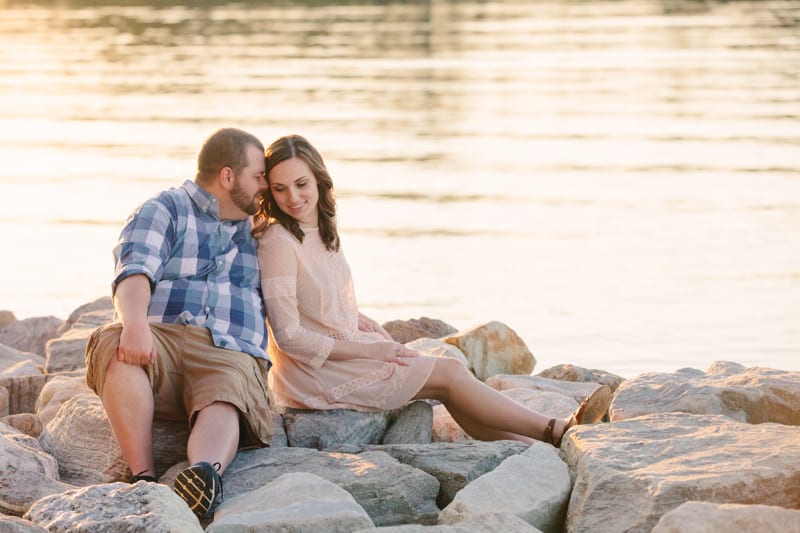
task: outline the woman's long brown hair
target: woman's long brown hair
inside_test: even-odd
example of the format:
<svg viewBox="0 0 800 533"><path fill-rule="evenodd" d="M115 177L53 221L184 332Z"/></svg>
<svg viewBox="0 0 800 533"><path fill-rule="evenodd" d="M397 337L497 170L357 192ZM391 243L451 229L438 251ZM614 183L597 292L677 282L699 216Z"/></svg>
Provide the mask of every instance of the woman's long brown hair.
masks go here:
<svg viewBox="0 0 800 533"><path fill-rule="evenodd" d="M265 171L269 185L269 172L278 164L289 159L298 158L306 162L316 178L319 196L318 207L318 220L320 236L327 249L331 251L338 251L340 242L335 219L336 207L332 181L320 153L301 135L288 135L278 139L267 148ZM270 186L262 195L258 212L254 216L253 236L259 237L269 226L277 222L283 226L301 242L305 235L297 221L279 208L272 195Z"/></svg>

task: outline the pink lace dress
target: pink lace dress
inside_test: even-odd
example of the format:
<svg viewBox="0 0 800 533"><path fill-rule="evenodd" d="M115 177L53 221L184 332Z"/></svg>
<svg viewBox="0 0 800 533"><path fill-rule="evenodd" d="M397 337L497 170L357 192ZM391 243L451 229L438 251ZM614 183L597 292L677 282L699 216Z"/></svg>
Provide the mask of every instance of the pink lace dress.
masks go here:
<svg viewBox="0 0 800 533"><path fill-rule="evenodd" d="M371 359L328 360L335 339L364 342L376 342L384 340L378 333L358 331L358 311L350 270L342 251L332 252L326 249L316 229L304 229L305 237L302 244L282 226L276 224L269 227L259 239L258 257L269 326L268 353L274 365L269 373L270 392L277 406L305 409L325 409L344 408L365 411L389 410L403 406L421 389L432 371L435 358L425 356L414 358L408 367Z"/></svg>

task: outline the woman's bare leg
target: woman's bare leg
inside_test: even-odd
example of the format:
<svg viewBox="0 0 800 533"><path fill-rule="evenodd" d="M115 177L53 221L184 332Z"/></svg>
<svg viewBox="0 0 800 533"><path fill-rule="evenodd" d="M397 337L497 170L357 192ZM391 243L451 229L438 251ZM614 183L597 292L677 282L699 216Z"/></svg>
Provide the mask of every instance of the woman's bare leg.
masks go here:
<svg viewBox="0 0 800 533"><path fill-rule="evenodd" d="M514 433L492 429L481 425L475 421L468 415L451 406L446 408L450 414L462 429L470 436L475 439L485 441L508 440L520 441L530 445L534 443L535 439L522 435Z"/></svg>
<svg viewBox="0 0 800 533"><path fill-rule="evenodd" d="M525 407L478 380L460 361L450 358L438 358L429 379L415 397L415 399L435 399L441 401L461 427L475 438L483 439L498 436L505 438L515 435L540 440L544 438L545 428L550 418ZM567 420L557 419L553 434L554 438L558 438L563 432Z"/></svg>

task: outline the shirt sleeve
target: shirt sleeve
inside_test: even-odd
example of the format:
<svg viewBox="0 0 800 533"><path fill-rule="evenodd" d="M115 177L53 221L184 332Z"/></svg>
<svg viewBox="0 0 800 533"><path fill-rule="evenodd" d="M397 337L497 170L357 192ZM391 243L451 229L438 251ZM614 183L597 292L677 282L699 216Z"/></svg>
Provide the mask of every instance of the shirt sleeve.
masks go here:
<svg viewBox="0 0 800 533"><path fill-rule="evenodd" d="M297 295L298 259L296 253L295 246L290 237L268 231L259 239L258 258L261 273L262 291L266 305L267 316L274 340L282 352L296 360L314 368L319 368L328 357L333 347L334 339L301 326Z"/></svg>
<svg viewBox="0 0 800 533"><path fill-rule="evenodd" d="M171 252L174 229L173 221L166 207L157 202L151 200L141 205L127 220L122 230L117 244L114 249L115 267L115 277L112 283L112 295L116 290L117 286L126 278L136 274L143 274L147 276L150 282L151 294L154 290L156 283L162 278L164 267L169 257Z"/></svg>

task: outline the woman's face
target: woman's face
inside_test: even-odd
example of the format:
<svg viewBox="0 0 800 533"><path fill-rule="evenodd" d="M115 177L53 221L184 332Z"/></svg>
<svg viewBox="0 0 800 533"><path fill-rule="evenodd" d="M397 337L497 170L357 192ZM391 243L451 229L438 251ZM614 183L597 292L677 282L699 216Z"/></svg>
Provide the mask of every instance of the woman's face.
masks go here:
<svg viewBox="0 0 800 533"><path fill-rule="evenodd" d="M281 162L271 169L268 176L269 186L272 196L280 210L301 223L316 226L318 222L318 212L317 207L319 196L316 178L308 165L302 158L292 158Z"/></svg>

